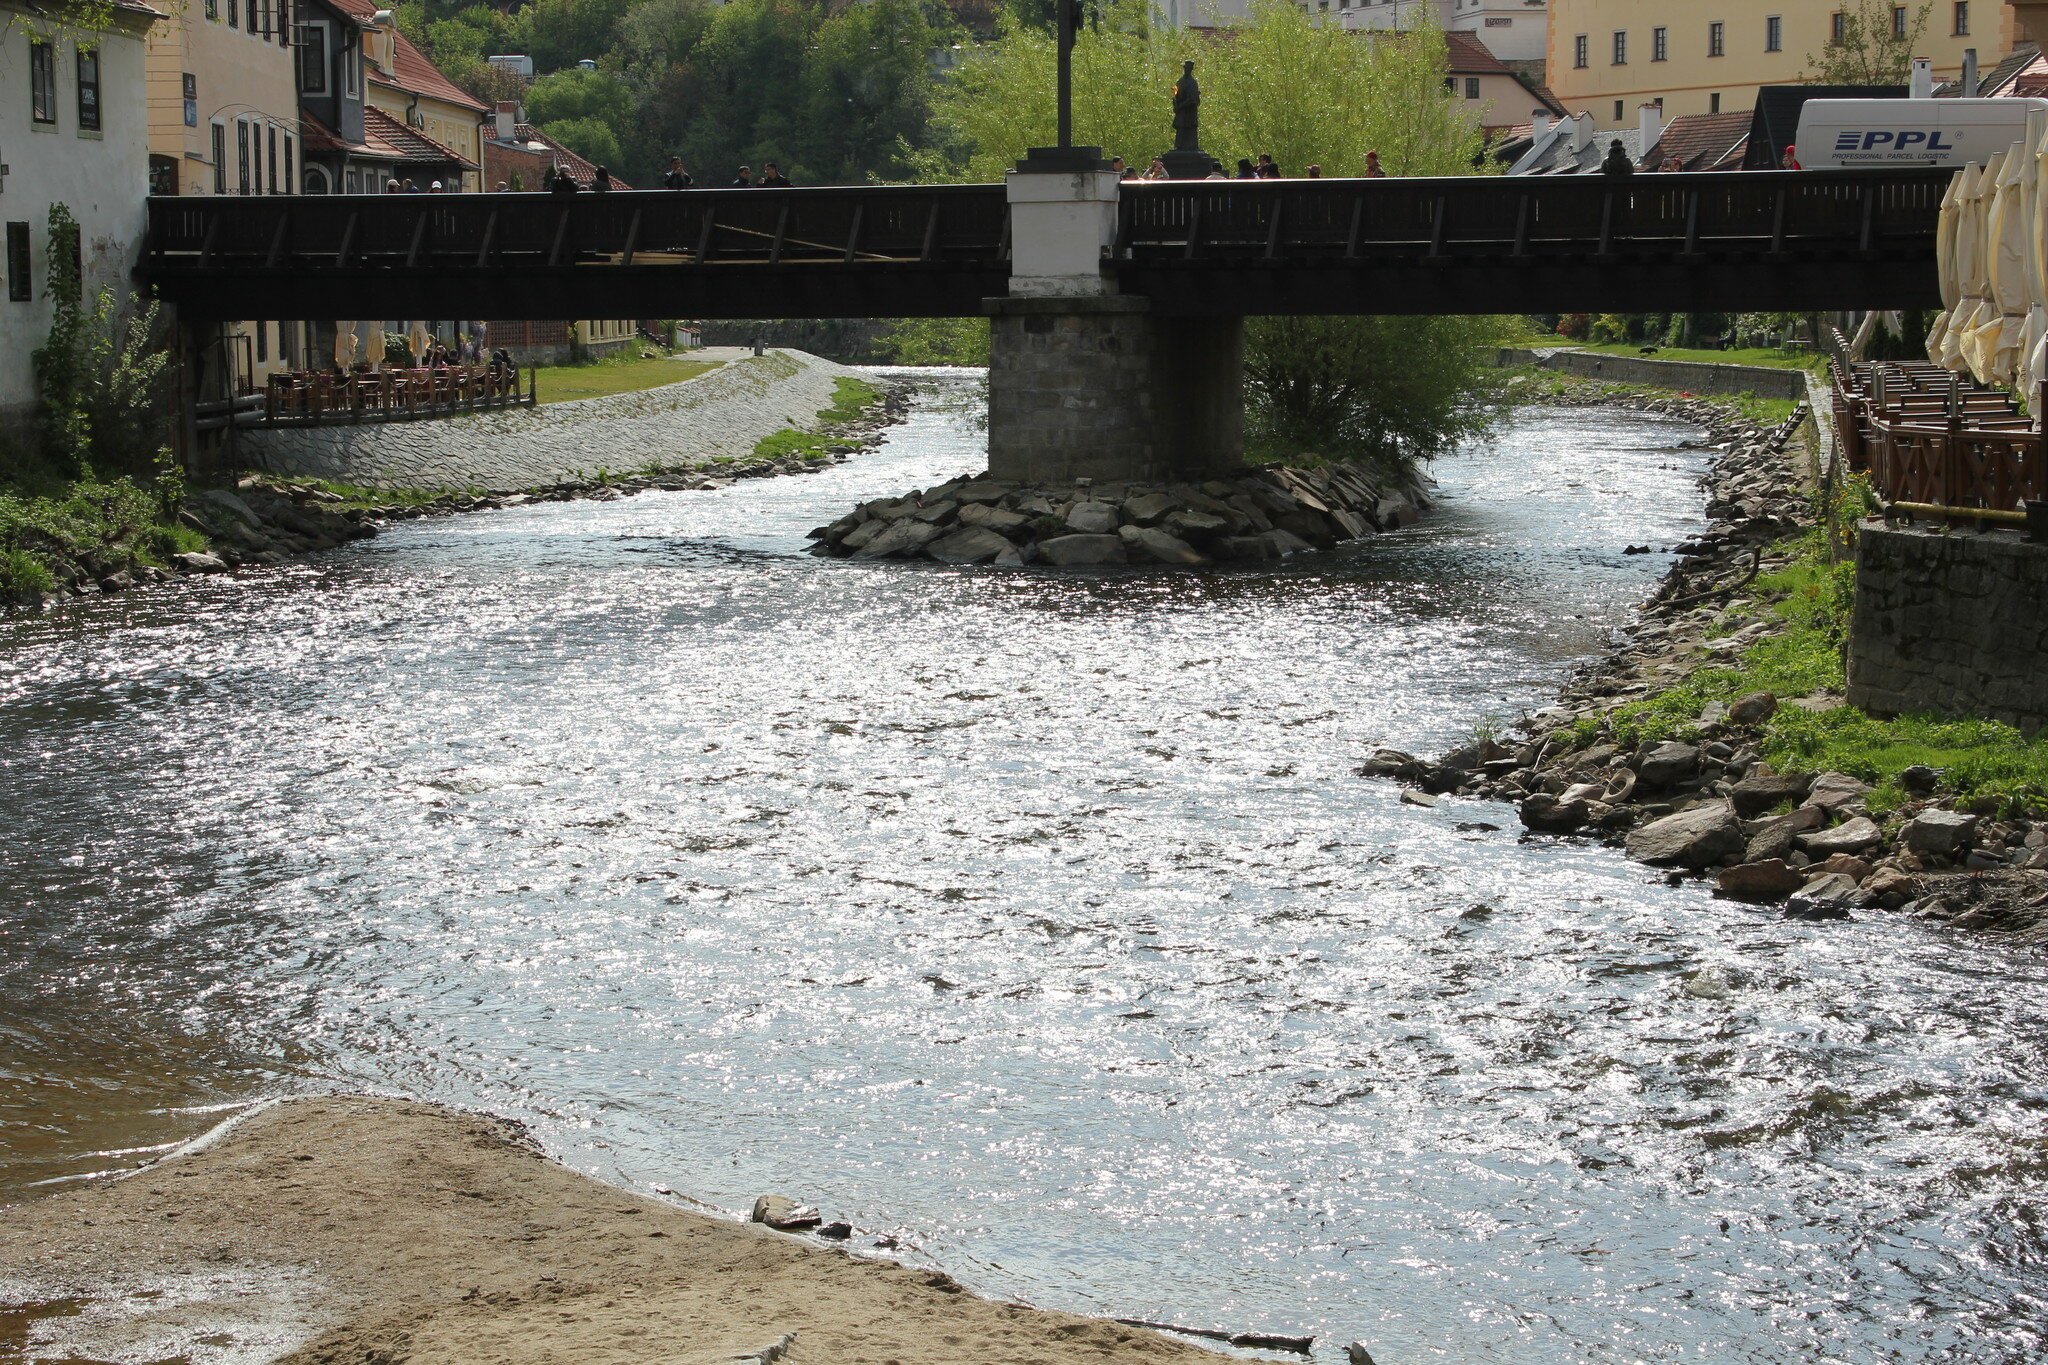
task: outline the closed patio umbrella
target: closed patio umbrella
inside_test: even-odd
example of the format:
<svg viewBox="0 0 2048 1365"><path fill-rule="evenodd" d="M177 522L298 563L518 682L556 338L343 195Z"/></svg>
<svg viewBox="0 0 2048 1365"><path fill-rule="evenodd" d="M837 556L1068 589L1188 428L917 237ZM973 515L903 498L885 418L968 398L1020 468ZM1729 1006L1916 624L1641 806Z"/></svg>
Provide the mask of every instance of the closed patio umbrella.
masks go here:
<svg viewBox="0 0 2048 1365"><path fill-rule="evenodd" d="M2034 159L2025 143L2016 142L2007 152L1998 178L1986 239L1992 315L1985 320L1977 346L1977 376L1981 382L2010 386L2024 357L2023 342L2030 302L2029 284L2033 247L2029 239L2033 222L2028 203Z"/></svg>
<svg viewBox="0 0 2048 1365"><path fill-rule="evenodd" d="M335 365L345 372L353 365L357 349L356 321L336 321L335 326L335 335L333 353Z"/></svg>
<svg viewBox="0 0 2048 1365"><path fill-rule="evenodd" d="M431 338L425 322L416 320L410 324L408 343L416 365L420 364L431 342Z"/></svg>
<svg viewBox="0 0 2048 1365"><path fill-rule="evenodd" d="M2033 141L2031 153L2035 166L2035 191L2031 224L2032 263L2031 298L2026 343L2027 360L2023 373L2027 400L2038 407L2040 386L2048 381L2048 241L2044 241L2043 233L2048 230L2048 114L2039 114L2040 133ZM2036 410L2033 415L2038 426L2044 415ZM2029 125L2030 133L2035 129L2036 117L2030 116Z"/></svg>
<svg viewBox="0 0 2048 1365"><path fill-rule="evenodd" d="M1984 278L1983 234L1986 214L1983 199L1991 166L1973 163L1964 169L1957 220L1955 251L1957 277L1962 296L1951 317L1943 345L1942 364L1958 373L1970 368L1966 350L1987 305L1988 286ZM2002 161L2002 155L1993 157L1994 162Z"/></svg>
<svg viewBox="0 0 2048 1365"><path fill-rule="evenodd" d="M1942 309L1936 316L1926 340L1926 352L1931 363L1943 364L1943 345L1951 319L1961 300L1961 289L1957 272L1956 243L1961 193L1967 170L1960 170L1952 176L1941 202L1937 227L1937 266Z"/></svg>

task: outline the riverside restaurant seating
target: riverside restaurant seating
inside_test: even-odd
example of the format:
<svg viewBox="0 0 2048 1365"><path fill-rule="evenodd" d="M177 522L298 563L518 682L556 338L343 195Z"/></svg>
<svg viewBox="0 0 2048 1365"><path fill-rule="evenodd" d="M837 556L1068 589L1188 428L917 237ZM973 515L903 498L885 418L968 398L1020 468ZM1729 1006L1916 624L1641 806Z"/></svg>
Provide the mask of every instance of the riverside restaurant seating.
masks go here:
<svg viewBox="0 0 2048 1365"><path fill-rule="evenodd" d="M347 373L334 370L282 372L269 376L265 394L264 419L265 423L346 422L438 415L534 402L530 370L526 394L520 394L520 371L496 366L360 367Z"/></svg>

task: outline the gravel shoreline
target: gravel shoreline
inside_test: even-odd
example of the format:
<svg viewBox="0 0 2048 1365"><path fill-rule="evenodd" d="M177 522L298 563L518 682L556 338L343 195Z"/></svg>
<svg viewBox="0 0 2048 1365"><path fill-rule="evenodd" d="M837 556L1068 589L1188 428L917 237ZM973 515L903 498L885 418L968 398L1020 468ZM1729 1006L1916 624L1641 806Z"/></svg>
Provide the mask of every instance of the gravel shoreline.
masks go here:
<svg viewBox="0 0 2048 1365"><path fill-rule="evenodd" d="M1800 436L1803 410L1776 428L1761 428L1729 404L1680 395L1652 396L1577 384L1540 401L1567 406L1616 406L1688 420L1707 429L1716 455L1704 480L1709 526L1677 549L1678 558L1640 611L1620 648L1573 673L1555 704L1529 718L1525 734L1480 739L1431 760L1384 748L1358 771L1407 783L1428 795L1454 794L1513 802L1531 836L1598 837L1678 879L1711 876L1719 896L1781 908L1790 919L1827 920L1874 912L1904 912L1957 927L2001 930L2033 942L2048 941L2048 822L1991 818L1934 797L1938 773L1908 771L1906 784L1916 798L1882 816L1866 810L1867 785L1846 773L1778 772L1758 756L1761 727L1781 705L1821 711L1846 704L1837 694L1782 699L1762 692L1706 707L1691 739L1629 746L1616 742L1611 714L1785 628L1763 599L1743 595L1752 579L1789 561L1785 540L1814 525L1811 455Z"/></svg>

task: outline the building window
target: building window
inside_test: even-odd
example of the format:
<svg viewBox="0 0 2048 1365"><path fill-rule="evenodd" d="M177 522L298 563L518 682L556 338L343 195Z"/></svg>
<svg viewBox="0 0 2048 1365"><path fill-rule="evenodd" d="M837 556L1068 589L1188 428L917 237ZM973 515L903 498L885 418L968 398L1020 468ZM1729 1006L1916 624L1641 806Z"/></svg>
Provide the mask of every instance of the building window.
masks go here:
<svg viewBox="0 0 2048 1365"><path fill-rule="evenodd" d="M1589 40L1588 35L1576 35L1574 42L1574 67L1580 69L1585 69L1589 64Z"/></svg>
<svg viewBox="0 0 2048 1365"><path fill-rule="evenodd" d="M327 50L328 26L323 23L307 23L302 30L299 49L299 85L301 95L323 96L329 93L329 64Z"/></svg>
<svg viewBox="0 0 2048 1365"><path fill-rule="evenodd" d="M1782 18L1778 16L1771 16L1766 18L1766 51L1774 53L1782 51Z"/></svg>
<svg viewBox="0 0 2048 1365"><path fill-rule="evenodd" d="M1665 62L1668 58L1668 28L1661 26L1653 27L1652 44L1652 61L1657 62Z"/></svg>
<svg viewBox="0 0 2048 1365"><path fill-rule="evenodd" d="M279 147L278 142L279 137L277 128L273 126L268 129L266 169L269 193L275 194L280 192L280 184L278 176Z"/></svg>
<svg viewBox="0 0 2048 1365"><path fill-rule="evenodd" d="M213 170L213 192L218 195L227 193L226 169L225 130L223 123L216 121L210 125L211 151Z"/></svg>
<svg viewBox="0 0 2048 1365"><path fill-rule="evenodd" d="M268 339L269 323L259 320L254 323L255 334L254 339L254 358L257 363L268 363Z"/></svg>
<svg viewBox="0 0 2048 1365"><path fill-rule="evenodd" d="M1717 57L1725 56L1725 22L1715 21L1709 24L1708 57Z"/></svg>
<svg viewBox="0 0 2048 1365"><path fill-rule="evenodd" d="M196 76L191 73L183 73L182 79L183 122L186 127L197 127L197 107Z"/></svg>
<svg viewBox="0 0 2048 1365"><path fill-rule="evenodd" d="M284 188L283 192L290 193L290 187L297 183L293 173L294 148L292 136L287 132L283 138L283 178L281 184Z"/></svg>
<svg viewBox="0 0 2048 1365"><path fill-rule="evenodd" d="M20 302L30 301L32 296L30 242L30 228L26 221L6 223L6 253L8 280L8 296L11 301Z"/></svg>
<svg viewBox="0 0 2048 1365"><path fill-rule="evenodd" d="M227 23L232 28L239 28L239 0L227 0Z"/></svg>
<svg viewBox="0 0 2048 1365"><path fill-rule="evenodd" d="M1719 92L1715 92L1710 94L1709 98L1710 104L1709 112L1713 114L1717 114L1721 112L1721 96Z"/></svg>
<svg viewBox="0 0 2048 1365"><path fill-rule="evenodd" d="M291 30L289 0L275 0L276 34L279 47L289 46Z"/></svg>
<svg viewBox="0 0 2048 1365"><path fill-rule="evenodd" d="M327 169L319 165L307 165L304 170L304 193L311 195L324 195L332 192L332 184Z"/></svg>
<svg viewBox="0 0 2048 1365"><path fill-rule="evenodd" d="M56 105L56 86L54 60L54 46L51 42L30 40L30 65L32 108L32 119L35 124L53 125L57 122Z"/></svg>
<svg viewBox="0 0 2048 1365"><path fill-rule="evenodd" d="M1892 10L1892 31L1895 39L1905 39L1908 31L1907 12L1905 6L1894 6Z"/></svg>
<svg viewBox="0 0 2048 1365"><path fill-rule="evenodd" d="M1956 0L1953 6L1953 26L1952 31L1954 36L1969 36L1970 30L1969 3L1965 0Z"/></svg>
<svg viewBox="0 0 2048 1365"><path fill-rule="evenodd" d="M1478 100L1481 96L1481 80L1476 77L1467 77L1464 81L1464 92L1466 100Z"/></svg>
<svg viewBox="0 0 2048 1365"><path fill-rule="evenodd" d="M249 142L250 128L246 121L236 120L237 159L237 176L238 192L243 195L248 195L251 191L251 160Z"/></svg>
<svg viewBox="0 0 2048 1365"><path fill-rule="evenodd" d="M1627 31L1615 31L1612 36L1612 64L1618 66L1627 64Z"/></svg>
<svg viewBox="0 0 2048 1365"><path fill-rule="evenodd" d="M361 97L361 70L362 52L359 46L345 47L342 57L344 94L350 98Z"/></svg>
<svg viewBox="0 0 2048 1365"><path fill-rule="evenodd" d="M1625 115L1625 110L1624 101L1618 99L1614 101L1613 110L1613 114L1614 120L1618 123L1624 119Z"/></svg>
<svg viewBox="0 0 2048 1365"><path fill-rule="evenodd" d="M80 131L101 131L100 82L98 52L81 46L76 53L78 124Z"/></svg>
<svg viewBox="0 0 2048 1365"><path fill-rule="evenodd" d="M219 0L205 0L204 9L204 15L208 20L217 22L219 18Z"/></svg>

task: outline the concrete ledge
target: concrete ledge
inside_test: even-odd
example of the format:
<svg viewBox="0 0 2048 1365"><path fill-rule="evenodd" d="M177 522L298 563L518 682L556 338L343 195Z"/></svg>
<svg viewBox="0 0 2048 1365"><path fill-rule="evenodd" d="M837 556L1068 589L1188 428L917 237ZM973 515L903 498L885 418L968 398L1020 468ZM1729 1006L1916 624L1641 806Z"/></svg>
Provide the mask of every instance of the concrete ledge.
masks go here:
<svg viewBox="0 0 2048 1365"><path fill-rule="evenodd" d="M1847 662L1848 700L1877 714L1929 713L2003 720L2031 733L2048 724L2048 544L2031 543L2014 531L1956 532L1870 521L1858 533L1858 578Z"/></svg>
<svg viewBox="0 0 2048 1365"><path fill-rule="evenodd" d="M1065 296L1001 296L983 300L983 312L990 317L1085 315L1093 316L1139 314L1150 312L1152 306L1150 298L1136 295L1097 295Z"/></svg>
<svg viewBox="0 0 2048 1365"><path fill-rule="evenodd" d="M1502 366L1531 365L1594 380L1669 388L1700 394L1731 396L1745 394L1798 401L1807 398L1805 370L1685 361L1667 361L1564 349L1502 348L1497 363Z"/></svg>

